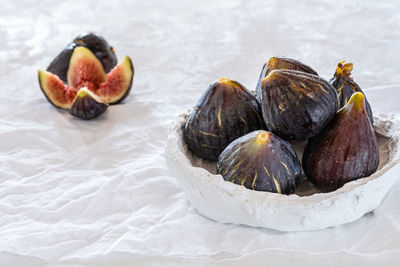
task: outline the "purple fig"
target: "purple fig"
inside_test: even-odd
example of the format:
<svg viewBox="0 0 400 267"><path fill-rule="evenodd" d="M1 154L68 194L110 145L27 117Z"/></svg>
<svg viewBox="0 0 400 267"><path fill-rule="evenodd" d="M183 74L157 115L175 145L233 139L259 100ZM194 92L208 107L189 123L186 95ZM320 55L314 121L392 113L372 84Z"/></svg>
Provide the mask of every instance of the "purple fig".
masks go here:
<svg viewBox="0 0 400 267"><path fill-rule="evenodd" d="M366 110L365 97L361 92L356 92L350 98L346 105L337 112L335 116L325 129L309 141L304 152L302 161L304 170L307 177L311 182L323 191L332 191L343 186L347 182L360 178L369 176L376 171L379 163L379 154L376 136L373 127Z"/></svg>
<svg viewBox="0 0 400 267"><path fill-rule="evenodd" d="M261 130L252 132L237 139L227 146L220 155L217 165L217 172L223 176L224 180L232 182L253 190L264 191L287 194L293 193L297 186L302 175L302 171L300 162L295 152L289 143L270 132Z"/></svg>
<svg viewBox="0 0 400 267"><path fill-rule="evenodd" d="M212 83L202 96L185 124L184 133L185 140L190 151L197 156L201 158L213 161L217 161L219 155L225 148L230 143L237 138L256 130L265 129L262 118L260 105L257 100L244 86L237 82L225 78Z"/></svg>
<svg viewBox="0 0 400 267"><path fill-rule="evenodd" d="M262 82L261 93L260 97L263 116L267 128L282 138L286 139L307 140L320 132L333 117L338 108L338 103L336 89L326 80L318 76L298 71L290 70L272 70Z"/></svg>

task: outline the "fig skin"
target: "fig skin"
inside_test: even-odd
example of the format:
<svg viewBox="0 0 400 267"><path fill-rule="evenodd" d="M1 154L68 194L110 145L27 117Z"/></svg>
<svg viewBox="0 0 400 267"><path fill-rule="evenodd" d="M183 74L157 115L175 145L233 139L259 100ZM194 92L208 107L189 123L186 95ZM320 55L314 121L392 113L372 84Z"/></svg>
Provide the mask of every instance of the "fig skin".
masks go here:
<svg viewBox="0 0 400 267"><path fill-rule="evenodd" d="M283 69L291 70L295 70L315 75L319 76L318 75L318 73L309 66L297 60L283 57L279 57L275 56L276 57L271 57L263 66L257 85L256 90L256 95L258 100L260 101L262 81L272 70Z"/></svg>
<svg viewBox="0 0 400 267"><path fill-rule="evenodd" d="M217 161L219 155L225 148L230 143L237 138L253 131L265 128L262 118L260 105L257 100L244 86L237 82L227 79L222 79L213 82L203 94L186 122L184 129L184 137L190 151L195 155L203 159L213 161Z"/></svg>
<svg viewBox="0 0 400 267"><path fill-rule="evenodd" d="M326 80L318 76L302 72L291 70L272 70L262 82L261 93L260 97L263 116L266 127L277 135L287 140L307 140L321 131L334 116L338 108L337 92L335 88Z"/></svg>
<svg viewBox="0 0 400 267"><path fill-rule="evenodd" d="M356 92L351 97L348 103L341 109L337 113L333 119L324 130L309 141L304 152L302 161L304 170L307 177L313 184L324 192L333 191L341 187L348 182L360 178L369 176L376 171L379 163L379 153L377 141L375 133L366 111L364 96L361 92Z"/></svg>
<svg viewBox="0 0 400 267"><path fill-rule="evenodd" d="M93 119L99 116L105 112L108 107L108 104L102 103L96 95L87 89L88 88L82 87L78 92L69 110L69 113L74 116L84 120L88 120Z"/></svg>
<svg viewBox="0 0 400 267"><path fill-rule="evenodd" d="M98 33L86 33L79 35L70 43L67 46L50 64L46 70L56 75L63 81L67 84L67 73L69 66L70 59L75 48L81 46L87 47L101 62L106 73L108 73L117 63L117 57L113 47L109 45L107 41Z"/></svg>
<svg viewBox="0 0 400 267"><path fill-rule="evenodd" d="M339 108L342 108L348 101L353 93L358 92L365 94L351 76L351 72L353 68L353 63L345 63L345 61L341 61L338 65L334 75L330 81L337 90L339 99ZM370 120L373 125L373 116L371 107L368 101L365 96L366 110Z"/></svg>
<svg viewBox="0 0 400 267"><path fill-rule="evenodd" d="M295 152L289 143L270 132L261 130L250 133L235 140L225 148L225 150L220 154L217 166L217 173L221 174L225 180L244 186L249 189L272 192L276 193L289 194L294 192L303 174L300 162Z"/></svg>

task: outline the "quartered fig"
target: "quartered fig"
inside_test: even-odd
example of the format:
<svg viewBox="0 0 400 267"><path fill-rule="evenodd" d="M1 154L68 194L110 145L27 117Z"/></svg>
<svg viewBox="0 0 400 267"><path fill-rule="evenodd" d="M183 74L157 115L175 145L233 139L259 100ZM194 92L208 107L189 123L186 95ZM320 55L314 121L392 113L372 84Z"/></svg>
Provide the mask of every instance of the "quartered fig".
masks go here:
<svg viewBox="0 0 400 267"><path fill-rule="evenodd" d="M320 132L333 117L338 108L337 94L335 89L329 82L318 76L302 72L291 70L273 70L263 79L260 93L262 112L265 123L267 128L279 136L285 139L306 140Z"/></svg>
<svg viewBox="0 0 400 267"><path fill-rule="evenodd" d="M302 171L300 162L295 152L289 143L270 132L261 130L250 133L235 140L225 148L219 157L217 165L217 172L223 176L224 180L232 182L253 190L264 191L287 194L293 193L299 182L302 175Z"/></svg>
<svg viewBox="0 0 400 267"><path fill-rule="evenodd" d="M86 87L82 87L78 92L69 110L70 114L77 117L81 119L88 120L95 118L104 113L108 106L107 104L101 102L97 95L90 91Z"/></svg>
<svg viewBox="0 0 400 267"><path fill-rule="evenodd" d="M98 59L101 63L106 73L110 71L114 67L117 65L117 57L113 47L109 45L107 41L98 33L86 33L78 36L70 43L67 46L50 64L46 70L58 76L62 81L67 82L67 72L69 67L70 59L72 55L75 48L81 46L87 47Z"/></svg>
<svg viewBox="0 0 400 267"><path fill-rule="evenodd" d="M280 57L271 57L263 66L259 79L256 89L256 93L258 100L259 98L260 101L262 80L273 70L282 69L291 70L295 70L315 75L319 74L309 66L304 64L297 60L288 58Z"/></svg>
<svg viewBox="0 0 400 267"><path fill-rule="evenodd" d="M202 96L185 124L184 133L185 140L191 152L197 156L209 160L216 161L219 155L228 144L237 138L255 130L264 129L264 124L262 120L260 107L258 102L254 96L242 85L238 82L227 79L220 79L210 85Z"/></svg>
<svg viewBox="0 0 400 267"><path fill-rule="evenodd" d="M129 93L132 85L133 75L133 66L130 59L127 55L123 61L108 73L106 73L101 63L89 49L83 46L76 48L71 56L67 76L67 85L58 77L51 72L39 70L39 83L42 90L47 99L55 106L62 109L69 109L79 89L83 87L87 87L91 91L100 97L101 101L108 104L115 104L121 102Z"/></svg>
<svg viewBox="0 0 400 267"><path fill-rule="evenodd" d="M348 101L353 93L358 92L364 93L358 85L351 76L351 72L353 68L353 63L346 63L343 61L338 64L334 77L330 81L337 90L339 99L339 108L343 107ZM370 105L366 98L365 99L366 110L371 122L373 123L373 119L372 112Z"/></svg>
<svg viewBox="0 0 400 267"><path fill-rule="evenodd" d="M323 191L333 191L342 186L347 182L360 178L369 176L375 172L379 163L379 154L376 136L372 125L367 114L364 95L360 92L356 92L351 97L347 104L341 109L337 113L330 123L326 127L323 131L310 140L305 149L302 161L304 170L306 175L311 182Z"/></svg>

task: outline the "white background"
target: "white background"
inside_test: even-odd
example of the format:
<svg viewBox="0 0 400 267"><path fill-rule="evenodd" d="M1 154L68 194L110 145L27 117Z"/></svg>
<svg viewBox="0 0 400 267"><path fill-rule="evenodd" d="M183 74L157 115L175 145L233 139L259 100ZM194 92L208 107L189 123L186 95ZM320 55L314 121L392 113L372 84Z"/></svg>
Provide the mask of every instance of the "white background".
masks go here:
<svg viewBox="0 0 400 267"><path fill-rule="evenodd" d="M168 125L180 114L192 107L209 83L223 76L242 82L249 89L254 89L263 64L270 56L279 55L295 58L313 67L323 77L330 78L338 62L344 59L355 64L353 77L365 91L374 111L400 114L399 98L400 48L400 3L395 1L207 1L0 1L0 264L13 266L30 264L51 265L144 265L161 264L175 266L189 263L239 266L246 263L280 265L293 264L336 266L341 265L400 264L400 184L394 187L377 210L350 224L313 232L286 233L244 226L219 224L199 215L191 206L174 177L170 176L164 157ZM101 118L88 122L78 120L50 105L40 91L37 80L37 70L46 68L52 59L80 32L99 31L115 47L119 60L128 55L132 57L136 71L132 93L123 104L110 107Z"/></svg>

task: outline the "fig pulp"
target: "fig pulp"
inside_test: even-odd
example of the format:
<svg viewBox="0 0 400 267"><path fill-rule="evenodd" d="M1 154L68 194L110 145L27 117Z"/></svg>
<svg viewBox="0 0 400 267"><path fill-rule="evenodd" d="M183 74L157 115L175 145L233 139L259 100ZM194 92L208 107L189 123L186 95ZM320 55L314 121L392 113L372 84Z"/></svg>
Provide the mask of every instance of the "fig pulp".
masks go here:
<svg viewBox="0 0 400 267"><path fill-rule="evenodd" d="M337 94L335 89L329 82L318 76L302 72L291 70L273 70L263 79L260 93L262 112L265 123L267 128L282 138L287 139L306 140L320 132L333 117L338 108Z"/></svg>
<svg viewBox="0 0 400 267"><path fill-rule="evenodd" d="M358 85L351 76L351 72L353 68L353 63L346 63L343 61L338 64L334 77L330 81L337 90L339 99L339 108L343 107L348 101L353 93L358 92L364 93ZM366 110L371 122L373 123L373 119L372 112L370 105L366 98L365 99Z"/></svg>
<svg viewBox="0 0 400 267"><path fill-rule="evenodd" d="M306 175L311 182L323 191L333 191L342 186L347 182L373 174L377 169L379 161L379 154L376 136L372 125L367 114L364 96L361 92L356 92L351 97L347 104L341 109L337 113L333 119L326 127L323 131L310 140L305 149L302 161L304 170Z"/></svg>
<svg viewBox="0 0 400 267"><path fill-rule="evenodd" d="M101 102L101 100L94 93L90 91L85 87L82 87L78 92L69 110L70 114L77 117L81 119L87 120L95 118L104 113L108 106L107 104Z"/></svg>
<svg viewBox="0 0 400 267"><path fill-rule="evenodd" d="M265 129L262 119L260 106L256 99L244 86L237 82L227 79L220 79L210 85L202 96L185 124L184 133L184 137L190 151L197 156L212 161L217 161L219 155L228 144L237 138L255 130Z"/></svg>
<svg viewBox="0 0 400 267"><path fill-rule="evenodd" d="M273 70L281 69L294 70L304 72L315 75L319 74L309 66L302 63L300 61L288 58L280 57L271 57L263 66L256 89L256 95L258 99L259 100L260 100L261 92L262 80Z"/></svg>
<svg viewBox="0 0 400 267"><path fill-rule="evenodd" d="M224 180L232 182L253 190L264 191L287 194L293 193L299 182L302 175L302 171L300 162L295 152L289 143L270 132L261 130L250 133L235 140L226 147L219 157L217 165L217 172L223 176Z"/></svg>
<svg viewBox="0 0 400 267"><path fill-rule="evenodd" d="M39 83L42 90L47 99L55 106L62 109L69 109L79 89L83 87L87 87L91 91L100 97L101 101L108 104L115 104L121 102L129 93L131 88L133 77L133 66L129 57L125 57L121 64L114 67L107 75L101 63L88 48L81 46L76 48L71 56L67 76L68 85L65 85L64 82L55 75L47 71L39 71Z"/></svg>
<svg viewBox="0 0 400 267"><path fill-rule="evenodd" d="M111 69L117 65L117 57L113 47L109 45L107 41L98 33L86 33L78 36L51 62L47 69L47 71L52 73L56 75L63 81L67 84L67 72L69 67L70 59L72 55L75 48L81 46L87 47L101 62L105 72L109 72Z"/></svg>

